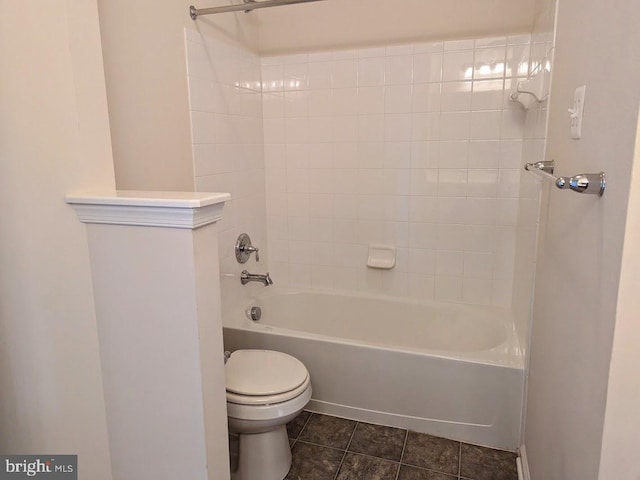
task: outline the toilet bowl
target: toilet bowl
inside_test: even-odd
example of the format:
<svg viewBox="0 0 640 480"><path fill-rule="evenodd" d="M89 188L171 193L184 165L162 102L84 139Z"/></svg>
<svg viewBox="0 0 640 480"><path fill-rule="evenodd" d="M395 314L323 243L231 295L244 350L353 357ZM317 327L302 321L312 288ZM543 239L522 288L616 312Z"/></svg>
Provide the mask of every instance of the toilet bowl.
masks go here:
<svg viewBox="0 0 640 480"><path fill-rule="evenodd" d="M238 350L232 353L225 365L227 408L229 431L239 435L238 467L232 473L232 480L283 480L291 466L291 453L285 425L300 413L311 398L311 386L308 371L300 361L289 355L279 352L264 350Z"/></svg>

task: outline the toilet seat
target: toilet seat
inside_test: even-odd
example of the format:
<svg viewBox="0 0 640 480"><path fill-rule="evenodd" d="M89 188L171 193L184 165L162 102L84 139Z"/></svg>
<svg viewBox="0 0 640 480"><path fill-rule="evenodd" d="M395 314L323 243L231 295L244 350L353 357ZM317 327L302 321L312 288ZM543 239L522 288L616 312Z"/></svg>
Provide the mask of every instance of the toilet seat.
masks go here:
<svg viewBox="0 0 640 480"><path fill-rule="evenodd" d="M306 367L296 358L281 352L265 350L238 350L232 353L225 366L227 401L233 403L243 405L267 405L285 402L299 396L309 387L310 379Z"/></svg>

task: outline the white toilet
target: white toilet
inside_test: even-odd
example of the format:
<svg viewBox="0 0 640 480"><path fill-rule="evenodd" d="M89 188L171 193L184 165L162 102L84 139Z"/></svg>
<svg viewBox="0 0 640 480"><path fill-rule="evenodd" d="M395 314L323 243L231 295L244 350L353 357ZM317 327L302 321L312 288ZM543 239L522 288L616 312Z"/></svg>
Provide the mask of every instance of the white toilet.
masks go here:
<svg viewBox="0 0 640 480"><path fill-rule="evenodd" d="M283 480L291 466L291 453L285 424L295 418L303 409L310 399L312 391L308 372L305 366L297 359L284 353L265 350L237 350L232 353L225 365L227 408L229 431L239 435L238 467L232 474L233 480Z"/></svg>

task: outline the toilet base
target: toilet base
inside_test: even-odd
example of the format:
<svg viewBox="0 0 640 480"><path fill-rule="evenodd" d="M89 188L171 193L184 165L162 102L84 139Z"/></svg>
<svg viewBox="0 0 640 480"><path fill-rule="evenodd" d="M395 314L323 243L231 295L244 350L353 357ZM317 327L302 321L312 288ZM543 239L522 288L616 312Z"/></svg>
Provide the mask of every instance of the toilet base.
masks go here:
<svg viewBox="0 0 640 480"><path fill-rule="evenodd" d="M232 480L284 480L291 466L292 457L287 432L285 424L274 429L266 432L253 434L239 434L239 443L238 465L236 471L231 474Z"/></svg>

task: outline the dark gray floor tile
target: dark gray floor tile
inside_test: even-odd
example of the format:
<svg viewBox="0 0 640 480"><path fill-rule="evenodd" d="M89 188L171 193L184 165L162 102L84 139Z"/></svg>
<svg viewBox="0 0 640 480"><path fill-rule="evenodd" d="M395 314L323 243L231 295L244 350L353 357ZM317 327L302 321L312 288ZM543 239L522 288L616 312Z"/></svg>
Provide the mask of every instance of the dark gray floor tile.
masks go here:
<svg viewBox="0 0 640 480"><path fill-rule="evenodd" d="M475 480L518 480L516 461L516 456L514 453L466 444L462 444L461 453L461 467L460 476Z"/></svg>
<svg viewBox="0 0 640 480"><path fill-rule="evenodd" d="M303 411L296 418L291 421L286 425L288 437L292 439L297 439L305 425L311 415L311 412Z"/></svg>
<svg viewBox="0 0 640 480"><path fill-rule="evenodd" d="M415 467L405 465L401 465L399 474L396 480L456 480L458 477L436 472Z"/></svg>
<svg viewBox="0 0 640 480"><path fill-rule="evenodd" d="M349 446L349 451L387 459L399 462L401 457L407 431L402 429L365 423L358 423Z"/></svg>
<svg viewBox="0 0 640 480"><path fill-rule="evenodd" d="M314 413L298 438L300 440L317 444L345 450L357 423L356 421Z"/></svg>
<svg viewBox="0 0 640 480"><path fill-rule="evenodd" d="M333 480L335 477L345 452L339 450L305 443L297 440L292 450L292 466L285 480Z"/></svg>
<svg viewBox="0 0 640 480"><path fill-rule="evenodd" d="M395 480L399 465L400 464L378 458L370 457L351 453L347 453L341 465L337 480Z"/></svg>
<svg viewBox="0 0 640 480"><path fill-rule="evenodd" d="M454 475L458 474L460 442L440 438L425 434L409 431L402 461L402 463L429 469L435 471Z"/></svg>

